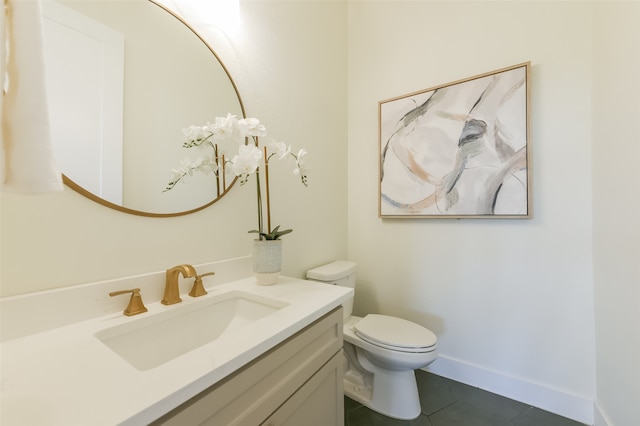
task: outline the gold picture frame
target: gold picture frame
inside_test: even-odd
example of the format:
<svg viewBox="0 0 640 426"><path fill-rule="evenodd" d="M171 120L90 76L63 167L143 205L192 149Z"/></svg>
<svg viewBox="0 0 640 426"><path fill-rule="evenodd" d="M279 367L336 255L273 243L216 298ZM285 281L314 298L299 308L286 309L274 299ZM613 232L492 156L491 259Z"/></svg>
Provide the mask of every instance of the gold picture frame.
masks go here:
<svg viewBox="0 0 640 426"><path fill-rule="evenodd" d="M531 63L527 62L379 102L379 218L505 218L528 219L532 217L531 144L529 133Z"/></svg>

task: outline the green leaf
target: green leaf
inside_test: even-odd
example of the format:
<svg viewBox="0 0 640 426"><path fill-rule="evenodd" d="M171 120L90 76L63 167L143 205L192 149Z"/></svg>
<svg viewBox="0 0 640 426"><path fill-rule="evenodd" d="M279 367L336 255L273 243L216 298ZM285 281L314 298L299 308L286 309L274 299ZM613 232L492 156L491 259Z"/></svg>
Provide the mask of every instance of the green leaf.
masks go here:
<svg viewBox="0 0 640 426"><path fill-rule="evenodd" d="M257 230L251 230L247 232L250 233L257 233L260 235L261 239L272 240L277 240L282 236L290 233L294 230L290 229L279 231L280 225L278 225L269 233L260 232Z"/></svg>

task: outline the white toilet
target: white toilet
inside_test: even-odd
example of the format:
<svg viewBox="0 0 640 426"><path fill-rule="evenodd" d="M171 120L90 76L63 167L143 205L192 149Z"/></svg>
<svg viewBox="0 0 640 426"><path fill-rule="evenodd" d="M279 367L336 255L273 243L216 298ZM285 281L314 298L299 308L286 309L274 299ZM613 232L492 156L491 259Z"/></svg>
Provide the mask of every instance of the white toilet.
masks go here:
<svg viewBox="0 0 640 426"><path fill-rule="evenodd" d="M421 410L414 370L427 366L437 358L437 337L429 330L415 323L398 318L384 315L370 314L362 318L352 316L353 298L343 304L344 314L344 339L343 350L345 357L344 372L344 389L345 395L382 414L399 419L414 419L420 415ZM348 261L336 261L307 271L307 279L346 287L355 288L357 263Z"/></svg>

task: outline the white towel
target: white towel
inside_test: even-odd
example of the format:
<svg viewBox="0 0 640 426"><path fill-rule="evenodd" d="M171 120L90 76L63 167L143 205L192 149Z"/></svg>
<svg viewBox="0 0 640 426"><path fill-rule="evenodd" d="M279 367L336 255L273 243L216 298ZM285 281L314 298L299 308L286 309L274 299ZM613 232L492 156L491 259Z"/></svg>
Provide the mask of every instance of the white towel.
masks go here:
<svg viewBox="0 0 640 426"><path fill-rule="evenodd" d="M40 0L4 0L8 13L4 12L3 46L6 50L6 74L8 78L7 92L3 95L2 118L3 156L0 160L0 177L4 177L2 189L6 191L29 193L36 193L63 190L62 178L56 164L51 140L45 80L43 48L43 26ZM1 75L5 78L4 68Z"/></svg>

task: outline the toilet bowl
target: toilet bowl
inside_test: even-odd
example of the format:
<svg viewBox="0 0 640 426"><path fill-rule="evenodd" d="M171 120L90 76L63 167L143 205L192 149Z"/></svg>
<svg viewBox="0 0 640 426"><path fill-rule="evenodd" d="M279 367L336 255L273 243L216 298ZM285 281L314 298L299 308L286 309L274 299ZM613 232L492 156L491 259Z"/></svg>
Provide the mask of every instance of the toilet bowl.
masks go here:
<svg viewBox="0 0 640 426"><path fill-rule="evenodd" d="M403 319L385 315L371 314L361 317L352 316L353 298L343 304L344 316L343 342L344 365L344 389L345 395L376 411L389 417L406 420L419 417L421 410L414 370L425 367L437 358L437 337L429 330L417 324ZM355 288L356 263L347 261L337 261L308 271L306 279Z"/></svg>

